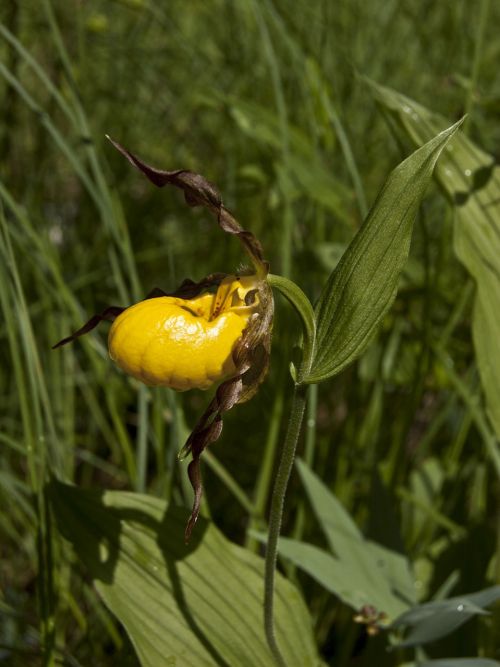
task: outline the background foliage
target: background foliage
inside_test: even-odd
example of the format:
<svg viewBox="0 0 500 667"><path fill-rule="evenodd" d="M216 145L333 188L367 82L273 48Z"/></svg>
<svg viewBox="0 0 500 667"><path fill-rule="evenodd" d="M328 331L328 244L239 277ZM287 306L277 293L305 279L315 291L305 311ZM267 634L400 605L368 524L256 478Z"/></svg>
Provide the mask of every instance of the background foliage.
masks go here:
<svg viewBox="0 0 500 667"><path fill-rule="evenodd" d="M100 600L85 569L63 542L53 543L42 482L46 468L79 486L144 492L179 505L190 505L184 465L175 456L208 398L200 392L180 396L165 390L149 391L124 378L108 361L103 331L69 349L52 352L49 347L109 303L127 305L156 286L172 290L185 276L198 280L212 271L232 271L242 260L237 244L223 236L208 215L187 210L177 194L153 189L104 142L106 132L158 167L198 170L221 188L226 206L261 239L273 271L295 279L313 302L390 172L425 136L407 127L393 133L386 120L395 99L376 96L364 76L404 94L452 122L469 112L465 133L485 152L499 156L498 3L381 1L350 2L262 0L158 3L151 0L4 2L0 7L0 201L0 302L2 308L0 386L0 659L7 664L39 664L41 643L50 641L63 664L138 664L127 636ZM471 332L474 285L454 254L455 219L454 207L433 187L420 212L398 297L376 340L356 364L310 393L301 456L349 513L365 539L410 558L416 602L462 595L500 583L500 492L496 457L498 439L484 405ZM278 301L270 376L255 399L227 415L223 437L205 461L205 512L228 538L260 554L274 460L286 420L291 382L287 373L299 326L286 305ZM300 589L312 615L315 639L327 665L401 665L416 658L412 647L387 652L387 634L370 637L354 620L349 601L284 559L281 567ZM500 659L500 617L496 612L478 617L417 655L417 659L474 656ZM287 501L284 534L326 552L330 545L314 516L316 508L303 471L294 477ZM495 367L499 361L493 333L476 332ZM464 241L457 252L464 263Z"/></svg>

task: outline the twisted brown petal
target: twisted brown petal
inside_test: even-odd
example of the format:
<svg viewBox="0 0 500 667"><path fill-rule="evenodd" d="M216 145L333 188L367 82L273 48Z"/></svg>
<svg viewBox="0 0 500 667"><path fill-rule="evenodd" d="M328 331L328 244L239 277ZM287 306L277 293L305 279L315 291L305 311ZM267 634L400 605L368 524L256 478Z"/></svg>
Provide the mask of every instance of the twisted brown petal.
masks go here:
<svg viewBox="0 0 500 667"><path fill-rule="evenodd" d="M107 135L108 139L119 152L133 165L137 168L157 187L162 187L168 184L182 190L186 201L191 206L203 206L211 211L216 217L220 227L226 232L237 236L244 246L257 270L258 275L262 277L268 273L268 264L264 261L261 244L251 232L244 230L228 210L224 207L220 194L215 186L199 174L183 169L171 171L160 170L147 164Z"/></svg>
<svg viewBox="0 0 500 667"><path fill-rule="evenodd" d="M56 349L73 341L77 338L93 330L103 320L112 321L126 309L124 307L110 306L99 314L93 316L78 330L69 336L63 339L53 346L52 349Z"/></svg>

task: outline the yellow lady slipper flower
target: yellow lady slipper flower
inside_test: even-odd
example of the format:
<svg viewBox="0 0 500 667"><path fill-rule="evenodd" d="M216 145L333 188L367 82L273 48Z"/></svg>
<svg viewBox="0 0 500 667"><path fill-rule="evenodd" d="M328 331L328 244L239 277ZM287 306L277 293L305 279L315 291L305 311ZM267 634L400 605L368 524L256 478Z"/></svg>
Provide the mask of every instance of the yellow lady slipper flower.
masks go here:
<svg viewBox="0 0 500 667"><path fill-rule="evenodd" d="M158 188L168 184L183 190L187 204L194 206L203 206L214 214L222 230L237 237L251 258L255 271L238 274L214 274L197 283L187 280L171 295L156 289L144 300L126 308L111 306L92 318L76 332L53 347L59 347L90 331L102 320L112 320L108 343L110 356L123 371L147 385L168 387L180 391L194 388L207 389L220 382L213 398L191 433L181 453L193 455L187 471L195 494L192 513L185 532L187 542L199 513L202 490L200 457L206 447L218 439L222 430L222 414L237 404L249 400L255 393L267 373L274 306L271 288L266 280L269 267L263 256L260 244L253 234L243 229L223 204L216 188L200 175L186 170L164 171L151 167L111 139L114 146Z"/></svg>
<svg viewBox="0 0 500 667"><path fill-rule="evenodd" d="M236 374L237 369L232 355L236 344L239 340L258 304L258 299L255 295L256 285L254 277L230 275L223 280L215 294L207 293L192 299L185 299L167 296L144 300L126 309L115 319L110 331L108 342L110 356L123 371L149 386L166 386L179 391L183 391L194 388L205 389ZM248 306L245 300L253 291L252 304Z"/></svg>

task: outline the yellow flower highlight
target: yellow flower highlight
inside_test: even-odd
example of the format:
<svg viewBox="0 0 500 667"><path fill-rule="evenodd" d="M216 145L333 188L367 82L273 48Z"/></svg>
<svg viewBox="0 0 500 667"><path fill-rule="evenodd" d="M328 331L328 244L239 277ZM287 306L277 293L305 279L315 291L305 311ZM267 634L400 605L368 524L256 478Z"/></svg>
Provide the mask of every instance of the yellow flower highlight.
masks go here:
<svg viewBox="0 0 500 667"><path fill-rule="evenodd" d="M124 310L114 321L110 331L108 343L110 356L123 371L150 386L167 386L176 390L183 391L194 388L207 389L214 384L235 375L237 369L232 354L259 302L256 290L256 280L254 276L243 276L229 275L220 284L215 294L206 293L191 299L164 296L141 301Z"/></svg>

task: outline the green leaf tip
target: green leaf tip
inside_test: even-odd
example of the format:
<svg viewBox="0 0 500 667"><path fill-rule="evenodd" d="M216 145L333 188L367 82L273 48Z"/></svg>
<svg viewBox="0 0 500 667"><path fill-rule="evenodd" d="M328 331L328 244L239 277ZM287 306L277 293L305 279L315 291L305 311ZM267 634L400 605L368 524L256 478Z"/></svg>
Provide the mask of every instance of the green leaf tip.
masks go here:
<svg viewBox="0 0 500 667"><path fill-rule="evenodd" d="M436 163L443 149L462 123L462 119L433 138L398 165L390 174L363 224L355 236L325 285L315 310L317 333L315 352L309 373L303 378L303 382L314 383L325 380L339 373L362 354L375 335L383 319L395 298L400 274L408 257L414 219L431 178Z"/></svg>

